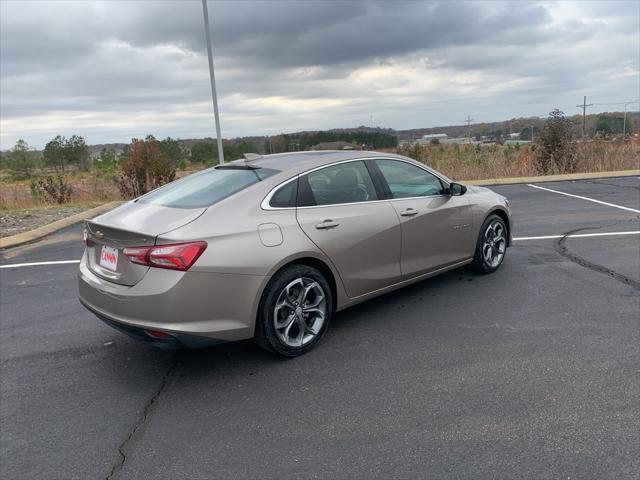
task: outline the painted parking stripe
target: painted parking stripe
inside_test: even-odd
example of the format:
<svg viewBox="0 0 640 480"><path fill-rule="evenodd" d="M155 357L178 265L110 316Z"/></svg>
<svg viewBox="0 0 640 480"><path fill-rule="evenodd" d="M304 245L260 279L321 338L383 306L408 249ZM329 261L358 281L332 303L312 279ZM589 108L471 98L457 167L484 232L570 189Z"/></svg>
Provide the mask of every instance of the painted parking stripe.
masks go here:
<svg viewBox="0 0 640 480"><path fill-rule="evenodd" d="M616 208L636 213L640 213L640 210L635 209L602 201L594 199L587 197L577 195L555 190L531 184L527 184L527 186L538 189L567 196L576 198Z"/></svg>
<svg viewBox="0 0 640 480"><path fill-rule="evenodd" d="M627 231L623 232L614 232L600 233L578 234L574 234L566 236L568 238L574 238L597 237L609 236L632 235L636 235L640 234L640 231ZM556 239L565 237L565 235L548 235L546 236L518 237L513 238L514 241L541 240L544 239Z"/></svg>
<svg viewBox="0 0 640 480"><path fill-rule="evenodd" d="M80 260L63 260L59 261L54 261L34 262L28 263L10 264L0 265L0 269L15 268L32 266L49 265L72 264L76 264L80 263Z"/></svg>

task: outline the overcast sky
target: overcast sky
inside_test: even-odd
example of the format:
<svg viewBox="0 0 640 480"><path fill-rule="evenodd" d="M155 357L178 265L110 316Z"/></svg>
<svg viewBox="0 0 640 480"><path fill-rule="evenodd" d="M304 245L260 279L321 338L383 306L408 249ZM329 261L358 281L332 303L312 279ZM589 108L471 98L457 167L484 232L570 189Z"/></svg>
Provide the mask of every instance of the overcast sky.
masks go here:
<svg viewBox="0 0 640 480"><path fill-rule="evenodd" d="M459 124L469 115L477 121L496 121L518 116L541 115L557 107L572 115L585 94L590 103L631 101L640 97L640 5L639 1L527 2L367 2L321 1L255 2L209 2L223 137L370 125L400 129ZM201 1L118 1L47 2L1 0L0 5L0 88L1 100L0 149L10 148L19 137L40 148L55 135L84 135L89 143L122 142L149 134L182 138L215 136L213 122ZM622 110L623 106L600 106L588 111Z"/></svg>

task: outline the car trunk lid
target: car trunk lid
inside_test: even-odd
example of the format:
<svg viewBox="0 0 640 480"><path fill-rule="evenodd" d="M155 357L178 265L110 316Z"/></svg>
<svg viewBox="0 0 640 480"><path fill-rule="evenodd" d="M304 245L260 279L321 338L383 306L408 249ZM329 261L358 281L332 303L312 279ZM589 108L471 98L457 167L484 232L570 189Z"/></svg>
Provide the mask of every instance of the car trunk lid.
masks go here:
<svg viewBox="0 0 640 480"><path fill-rule="evenodd" d="M132 286L142 279L150 267L132 262L123 252L124 248L151 246L155 245L157 236L185 225L199 217L207 208L200 208L187 209L183 208L174 208L139 202L129 202L86 223L87 235L87 259L89 268L97 275L104 279L121 285Z"/></svg>

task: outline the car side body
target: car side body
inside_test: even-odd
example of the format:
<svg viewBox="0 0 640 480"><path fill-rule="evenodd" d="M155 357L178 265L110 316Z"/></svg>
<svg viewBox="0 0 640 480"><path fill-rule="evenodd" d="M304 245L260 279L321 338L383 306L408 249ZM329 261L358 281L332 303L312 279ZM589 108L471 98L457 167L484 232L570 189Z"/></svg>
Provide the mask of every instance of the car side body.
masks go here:
<svg viewBox="0 0 640 480"><path fill-rule="evenodd" d="M299 152L266 156L250 161L240 160L227 164L227 168L267 168L277 172L211 205L193 209L173 208L131 201L86 223L86 234L93 247L87 247L79 267L79 296L81 303L106 322L134 336L150 331L165 332L184 346L199 346L254 337L263 293L272 278L286 266L296 264L307 265L322 273L331 288L333 311L338 311L399 288L472 262L481 226L489 215L498 215L507 227L507 246L512 242L511 212L507 199L485 188L470 186L460 195L450 195L452 181L420 163L399 155L362 151L337 151L333 152ZM124 266L118 276L98 266L98 249L103 240L116 248L144 245L171 245L183 242L206 242L207 247L186 272L133 264ZM399 162L419 168L437 178L444 185L441 193L425 196L387 199L378 174L370 177L372 185L363 187L361 183L350 189L354 175L364 168L381 173L380 167L389 169L391 175L402 176L402 165L384 162ZM320 196L330 181L347 185L339 191L346 192L337 204L311 205L300 204L302 178ZM295 204L274 202L274 197L288 185L294 190ZM332 177L322 178L327 167L342 169Z"/></svg>

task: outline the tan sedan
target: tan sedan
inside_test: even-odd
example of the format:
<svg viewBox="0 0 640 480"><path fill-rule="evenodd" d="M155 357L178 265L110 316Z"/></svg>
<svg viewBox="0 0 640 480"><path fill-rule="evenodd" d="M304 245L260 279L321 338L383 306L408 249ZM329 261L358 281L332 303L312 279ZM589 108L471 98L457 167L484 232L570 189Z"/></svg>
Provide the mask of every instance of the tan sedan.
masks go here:
<svg viewBox="0 0 640 480"><path fill-rule="evenodd" d="M370 152L323 151L254 156L196 173L146 194L86 223L85 234L86 248L79 269L79 301L106 323L136 338L164 347L195 346L252 338L269 350L288 357L305 353L317 344L336 311L445 271L467 265L482 273L491 273L500 267L513 234L508 200L486 188L460 185L419 163L402 156Z"/></svg>

